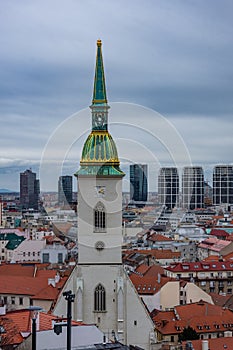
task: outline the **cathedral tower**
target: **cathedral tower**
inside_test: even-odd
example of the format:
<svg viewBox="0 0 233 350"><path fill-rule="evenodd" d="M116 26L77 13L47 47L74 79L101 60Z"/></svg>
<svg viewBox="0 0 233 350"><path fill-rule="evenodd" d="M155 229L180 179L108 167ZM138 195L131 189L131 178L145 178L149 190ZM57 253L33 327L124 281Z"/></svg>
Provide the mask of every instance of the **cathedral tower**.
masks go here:
<svg viewBox="0 0 233 350"><path fill-rule="evenodd" d="M90 107L92 115L92 129L83 147L79 170L75 175L78 179L78 265L67 283L67 287L75 293L74 310L74 318L88 324L95 324L110 338L113 333L119 341L125 344L135 344L149 350L154 340L153 323L126 273L123 268L121 255L122 237L122 179L124 174L120 167L116 145L108 130L108 116L109 106L107 101L101 41L98 40L92 105ZM57 314L64 314L64 305L61 301L56 310Z"/></svg>
<svg viewBox="0 0 233 350"><path fill-rule="evenodd" d="M116 145L108 130L108 113L109 107L107 101L103 63L101 45L101 41L98 39L93 97L91 108L92 114L92 129L84 145L80 163L81 167L76 174L78 178L78 243L79 253L78 264L121 264L122 226L121 228L122 216L122 178L124 174L121 170Z"/></svg>

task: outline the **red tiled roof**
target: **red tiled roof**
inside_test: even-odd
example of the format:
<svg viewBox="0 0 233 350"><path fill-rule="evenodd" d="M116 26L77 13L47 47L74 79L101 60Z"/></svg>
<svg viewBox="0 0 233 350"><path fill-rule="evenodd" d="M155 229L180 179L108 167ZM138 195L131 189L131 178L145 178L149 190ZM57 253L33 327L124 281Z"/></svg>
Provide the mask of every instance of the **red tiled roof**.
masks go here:
<svg viewBox="0 0 233 350"><path fill-rule="evenodd" d="M208 339L208 350L232 350L233 348L233 338L231 337L223 337L219 338L216 338ZM197 350L202 350L202 341L204 340L199 339L197 340L192 340L192 344L194 349ZM182 344L183 346L183 343Z"/></svg>
<svg viewBox="0 0 233 350"><path fill-rule="evenodd" d="M152 265L148 267L148 266L144 265L145 269L143 274L139 272L139 269L136 270L136 273L133 273L129 276L132 282L137 290L138 294L148 294L152 295L158 292L162 286L172 279L171 278L165 277L164 274L164 270L161 266L157 265ZM140 270L143 271L142 267Z"/></svg>
<svg viewBox="0 0 233 350"><path fill-rule="evenodd" d="M181 256L181 252L173 252L172 250L168 249L136 249L138 250L133 250L134 251L139 253L140 254L144 254L153 256L154 258L158 260L163 259L173 259L180 258ZM125 254L130 253L132 253L132 250L129 250L128 250L124 252Z"/></svg>
<svg viewBox="0 0 233 350"><path fill-rule="evenodd" d="M44 270L37 270L36 273L36 277L39 278L39 277L42 278L42 277L45 278L55 278L56 274L57 276L57 271L55 270L48 270L42 269Z"/></svg>
<svg viewBox="0 0 233 350"><path fill-rule="evenodd" d="M215 333L222 332L233 329L233 314L230 310L221 308L221 307L204 302L194 303L175 307L173 311L165 312L167 311L159 311L152 316L156 329L162 334L166 335L171 334L178 334L182 332L185 327L189 326L193 328L198 334L203 333Z"/></svg>
<svg viewBox="0 0 233 350"><path fill-rule="evenodd" d="M1 264L0 267L0 276L4 275L25 276L29 276L27 277L33 276L34 270L34 266L23 266L19 264Z"/></svg>
<svg viewBox="0 0 233 350"><path fill-rule="evenodd" d="M152 295L158 292L162 286L172 279L169 278L167 277L159 277L159 279L154 278L156 277L146 276L140 276L136 274L132 274L131 273L130 278L136 289L138 293L139 294L143 294Z"/></svg>
<svg viewBox="0 0 233 350"><path fill-rule="evenodd" d="M56 299L58 295L58 289L50 285L44 288L39 290L31 299L42 300L52 300Z"/></svg>
<svg viewBox="0 0 233 350"><path fill-rule="evenodd" d="M149 241L158 242L173 241L172 238L169 238L163 235L156 233L154 233L148 237L148 239Z"/></svg>
<svg viewBox="0 0 233 350"><path fill-rule="evenodd" d="M191 317L195 317L216 316L216 315L221 316L228 310L225 310L218 306L211 304L207 303L209 302L200 301L200 302L188 304L186 305L180 305L176 306L176 310L179 315L181 319L189 319L191 315ZM229 312L232 318L233 314L230 310Z"/></svg>
<svg viewBox="0 0 233 350"><path fill-rule="evenodd" d="M181 256L181 252L174 252L170 250L165 250L160 249L156 250L154 255L157 260L164 259L173 259L180 258Z"/></svg>
<svg viewBox="0 0 233 350"><path fill-rule="evenodd" d="M211 297L215 305L217 305L223 307L226 303L232 296L233 295L223 295L215 293L209 293L209 294Z"/></svg>
<svg viewBox="0 0 233 350"><path fill-rule="evenodd" d="M28 310L16 310L18 311L13 311L6 314L6 317L12 321L18 328L20 332L30 332L31 325L30 324L30 311Z"/></svg>
<svg viewBox="0 0 233 350"><path fill-rule="evenodd" d="M222 229L218 229L215 228L211 229L210 234L211 235L218 237L228 237L229 235L229 233Z"/></svg>
<svg viewBox="0 0 233 350"><path fill-rule="evenodd" d="M201 261L205 262L214 261L219 261L219 256L217 255L210 255Z"/></svg>
<svg viewBox="0 0 233 350"><path fill-rule="evenodd" d="M0 326L2 326L4 328L5 332L1 334L1 346L3 347L11 345L11 346L15 346L22 343L23 339L23 338L18 327L14 323L11 319L7 318L4 314L4 316L0 316Z"/></svg>
<svg viewBox="0 0 233 350"><path fill-rule="evenodd" d="M233 262L228 260L229 261L215 261L187 262L181 262L173 263L169 266L164 268L166 270L174 272L183 272L198 271L196 272L205 271L233 271Z"/></svg>
<svg viewBox="0 0 233 350"><path fill-rule="evenodd" d="M164 270L161 266L156 264L157 265L151 265L149 266L144 264L140 264L135 271L137 273L144 276L157 278L159 273L160 275L164 274Z"/></svg>
<svg viewBox="0 0 233 350"><path fill-rule="evenodd" d="M35 299L54 300L60 291L57 284L55 288L48 284L48 277L39 277L17 276L8 276L4 275L0 277L0 294L26 295L34 298ZM62 278L59 283L63 285L66 282L67 278Z"/></svg>
<svg viewBox="0 0 233 350"><path fill-rule="evenodd" d="M55 242L60 243L62 246L64 243L59 237L52 235L48 235L50 236L46 236L42 238L45 239L47 244L53 244Z"/></svg>
<svg viewBox="0 0 233 350"><path fill-rule="evenodd" d="M4 275L19 276L25 276L32 277L40 271L41 271L46 268L49 264L37 263L33 263L33 264L24 262L26 263L20 264L22 263L13 263L15 264L8 263L4 263L0 264L0 276ZM49 270L52 271L54 270Z"/></svg>
<svg viewBox="0 0 233 350"><path fill-rule="evenodd" d="M138 273L143 275L147 273L146 272L150 269L150 266L144 264L140 264L142 265L139 265L135 271Z"/></svg>
<svg viewBox="0 0 233 350"><path fill-rule="evenodd" d="M31 320L30 311L25 309L23 310L18 310L10 312L3 316L0 316L0 322L1 322L5 319L11 320L21 333L22 332L31 332ZM52 330L52 321L55 320L60 320L62 319L58 317L44 312L39 312L38 316L37 317L39 321L38 331L51 330ZM83 323L75 321L71 321L73 325L83 325Z"/></svg>
<svg viewBox="0 0 233 350"><path fill-rule="evenodd" d="M164 275L164 268L157 264L153 264L155 265L151 265L149 269L146 271L145 275L148 277L152 277L157 278L158 276L158 274L163 275Z"/></svg>

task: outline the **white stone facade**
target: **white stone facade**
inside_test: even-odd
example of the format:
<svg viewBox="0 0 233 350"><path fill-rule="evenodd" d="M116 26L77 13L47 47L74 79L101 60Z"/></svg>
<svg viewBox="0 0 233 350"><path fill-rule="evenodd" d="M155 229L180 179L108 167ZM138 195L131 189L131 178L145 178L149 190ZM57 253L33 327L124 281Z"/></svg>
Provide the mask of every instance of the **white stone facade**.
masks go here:
<svg viewBox="0 0 233 350"><path fill-rule="evenodd" d="M103 178L89 177L79 177L78 182L78 230L79 264L88 263L88 264L121 263L122 230L121 221L122 223L122 199L121 178L108 177L107 179ZM94 227L94 209L99 202L104 205L106 216L106 228L100 232L96 231ZM104 249L95 249L96 242L103 242L104 246ZM103 188L104 194L98 194L97 191L99 188Z"/></svg>

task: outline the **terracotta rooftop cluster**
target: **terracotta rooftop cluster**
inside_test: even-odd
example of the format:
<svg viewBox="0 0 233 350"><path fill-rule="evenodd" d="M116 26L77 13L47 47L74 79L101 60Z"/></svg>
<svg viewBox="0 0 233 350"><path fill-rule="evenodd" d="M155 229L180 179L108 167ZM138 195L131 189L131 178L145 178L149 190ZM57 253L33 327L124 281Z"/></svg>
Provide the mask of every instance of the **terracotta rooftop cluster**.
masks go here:
<svg viewBox="0 0 233 350"><path fill-rule="evenodd" d="M58 295L59 297L60 292L68 278L69 273L60 275L57 271L57 269L53 269L49 268L49 264L2 264L0 267L0 295L2 296L13 295L18 296L27 297L31 300L44 300L51 301L51 305L56 302Z"/></svg>
<svg viewBox="0 0 233 350"><path fill-rule="evenodd" d="M15 311L9 312L5 315L0 315L0 328L1 326L3 331L2 333L1 346L10 346L14 347L22 343L31 333L31 318L29 310L19 310ZM38 319L37 331L45 331L53 329L53 321L62 321L62 319L52 315L50 315L44 312L40 312L37 319ZM78 322L72 321L72 325L82 325L82 323Z"/></svg>
<svg viewBox="0 0 233 350"><path fill-rule="evenodd" d="M166 335L178 334L183 332L184 328L191 327L199 334L208 333L217 333L224 332L228 330L233 330L233 312L227 309L223 309L222 307L210 304L203 301L199 301L201 302L184 305L177 306L171 311L159 311L155 310L152 314L152 318L154 322L156 328L161 334Z"/></svg>
<svg viewBox="0 0 233 350"><path fill-rule="evenodd" d="M146 265L140 265L135 271L135 272L130 275L130 278L136 289L138 293L138 294L142 295L145 294L150 295L157 293L161 287L169 281L171 280L171 278L165 277L164 274L164 270L161 266L157 265L148 266Z"/></svg>

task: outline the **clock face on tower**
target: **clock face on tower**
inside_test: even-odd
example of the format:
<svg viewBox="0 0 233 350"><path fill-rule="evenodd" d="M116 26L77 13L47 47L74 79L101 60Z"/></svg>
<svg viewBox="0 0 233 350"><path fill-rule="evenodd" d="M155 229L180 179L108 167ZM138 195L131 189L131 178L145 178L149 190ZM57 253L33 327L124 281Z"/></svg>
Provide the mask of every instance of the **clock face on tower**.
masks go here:
<svg viewBox="0 0 233 350"><path fill-rule="evenodd" d="M94 117L93 123L96 130L97 129L103 129L104 125L105 125L104 114L100 113L96 113Z"/></svg>
<svg viewBox="0 0 233 350"><path fill-rule="evenodd" d="M95 189L96 197L102 198L105 197L106 189L106 187L104 186L95 186Z"/></svg>

